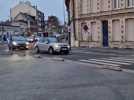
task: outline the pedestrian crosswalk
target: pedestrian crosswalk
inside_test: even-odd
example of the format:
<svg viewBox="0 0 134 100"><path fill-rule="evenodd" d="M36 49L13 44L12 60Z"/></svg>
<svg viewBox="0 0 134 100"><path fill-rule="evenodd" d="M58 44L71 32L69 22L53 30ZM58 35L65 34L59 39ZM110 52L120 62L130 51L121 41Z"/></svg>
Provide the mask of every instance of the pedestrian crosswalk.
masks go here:
<svg viewBox="0 0 134 100"><path fill-rule="evenodd" d="M80 62L87 63L95 65L100 65L111 66L116 67L125 66L123 65L128 66L129 66L134 64L134 56L129 56L131 57L115 57L103 58L89 59L81 59Z"/></svg>

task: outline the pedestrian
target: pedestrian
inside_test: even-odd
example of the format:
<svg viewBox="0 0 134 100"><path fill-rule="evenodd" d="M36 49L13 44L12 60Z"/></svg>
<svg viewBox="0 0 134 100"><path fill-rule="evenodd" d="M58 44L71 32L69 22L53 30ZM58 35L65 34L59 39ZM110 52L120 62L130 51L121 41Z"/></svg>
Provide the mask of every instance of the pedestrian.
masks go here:
<svg viewBox="0 0 134 100"><path fill-rule="evenodd" d="M7 41L6 35L4 33L3 38L4 43L6 41Z"/></svg>
<svg viewBox="0 0 134 100"><path fill-rule="evenodd" d="M10 51L12 51L12 37L11 33L7 33L7 43Z"/></svg>

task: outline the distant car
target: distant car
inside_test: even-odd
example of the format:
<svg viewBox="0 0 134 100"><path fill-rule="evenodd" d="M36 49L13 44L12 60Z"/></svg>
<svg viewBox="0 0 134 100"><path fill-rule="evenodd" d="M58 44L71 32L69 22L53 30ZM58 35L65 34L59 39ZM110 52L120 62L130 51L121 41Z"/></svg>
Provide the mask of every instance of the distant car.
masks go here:
<svg viewBox="0 0 134 100"><path fill-rule="evenodd" d="M24 49L28 49L28 47L29 43L27 42L26 38L25 38L21 36L13 36L11 40L9 41L8 46L9 44L9 49L15 50L13 49L19 49L23 48Z"/></svg>
<svg viewBox="0 0 134 100"><path fill-rule="evenodd" d="M34 46L34 50L37 54L38 53L41 51L46 51L50 54L58 53L62 53L69 54L70 50L71 50L70 45L66 43L62 43L58 42L58 40L54 37L48 37L46 38L40 38L40 39L37 43L36 42Z"/></svg>

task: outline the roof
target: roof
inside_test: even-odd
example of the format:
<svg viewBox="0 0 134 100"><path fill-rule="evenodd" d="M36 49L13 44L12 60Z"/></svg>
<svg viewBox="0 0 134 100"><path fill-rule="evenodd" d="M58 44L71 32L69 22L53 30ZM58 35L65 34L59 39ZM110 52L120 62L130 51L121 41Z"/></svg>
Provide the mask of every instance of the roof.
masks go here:
<svg viewBox="0 0 134 100"><path fill-rule="evenodd" d="M30 1L20 1L20 3L19 3L14 7L12 8L14 8L21 5L22 4L28 5L30 7L34 8L36 10L38 10L36 11L44 14L44 12L42 12L42 11L38 9L37 5L32 5Z"/></svg>
<svg viewBox="0 0 134 100"><path fill-rule="evenodd" d="M35 20L35 17L27 14L28 13L23 13L21 12L14 18L17 19L17 17L21 15L28 20L33 21Z"/></svg>

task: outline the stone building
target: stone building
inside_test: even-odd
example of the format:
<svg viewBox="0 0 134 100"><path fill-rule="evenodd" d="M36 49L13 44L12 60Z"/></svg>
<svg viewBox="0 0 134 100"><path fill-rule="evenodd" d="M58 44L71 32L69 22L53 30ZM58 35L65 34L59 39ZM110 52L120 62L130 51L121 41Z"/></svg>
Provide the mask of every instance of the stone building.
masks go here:
<svg viewBox="0 0 134 100"><path fill-rule="evenodd" d="M12 22L15 23L17 22L23 24L22 27L26 24L24 23L28 24L26 25L28 29L30 25L31 31L38 32L43 32L45 28L44 15L44 13L37 9L37 6L30 5L32 4L28 1L25 2L21 1L20 3L15 6L16 7L11 8L10 13L10 17ZM35 27L36 25L36 29Z"/></svg>
<svg viewBox="0 0 134 100"><path fill-rule="evenodd" d="M72 45L77 46L97 47L123 48L134 48L134 0L65 0L67 7L68 11L70 14L70 18L71 24L70 24L72 36Z"/></svg>
<svg viewBox="0 0 134 100"><path fill-rule="evenodd" d="M38 32L38 26L34 16L29 15L25 13L19 13L12 22L12 25L16 25L21 27L23 29L23 33L29 32L34 33L34 32Z"/></svg>

